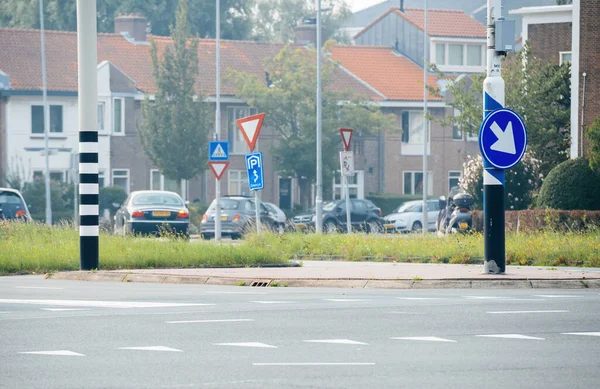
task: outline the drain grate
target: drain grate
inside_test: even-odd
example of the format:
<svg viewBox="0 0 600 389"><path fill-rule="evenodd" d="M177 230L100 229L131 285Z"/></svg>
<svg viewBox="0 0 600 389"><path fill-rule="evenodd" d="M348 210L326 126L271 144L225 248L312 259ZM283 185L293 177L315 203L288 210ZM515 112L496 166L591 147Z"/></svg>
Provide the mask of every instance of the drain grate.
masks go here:
<svg viewBox="0 0 600 389"><path fill-rule="evenodd" d="M252 281L250 285L252 287L267 287L269 285L270 281Z"/></svg>

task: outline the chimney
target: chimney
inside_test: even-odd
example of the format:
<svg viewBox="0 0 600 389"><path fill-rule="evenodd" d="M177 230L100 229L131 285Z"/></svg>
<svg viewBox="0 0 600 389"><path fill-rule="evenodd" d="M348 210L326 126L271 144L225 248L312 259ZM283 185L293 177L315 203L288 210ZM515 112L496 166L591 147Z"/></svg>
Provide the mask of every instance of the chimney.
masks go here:
<svg viewBox="0 0 600 389"><path fill-rule="evenodd" d="M296 26L295 31L295 43L301 45L309 45L316 46L317 34L316 17L309 17L304 19L303 24ZM324 34L325 30L322 25L322 43L324 43Z"/></svg>
<svg viewBox="0 0 600 389"><path fill-rule="evenodd" d="M129 14L127 15L121 15L115 18L115 33L119 33L125 36L129 40L136 42L146 42L147 27L147 23L146 18L139 14Z"/></svg>
<svg viewBox="0 0 600 389"><path fill-rule="evenodd" d="M404 13L405 12L404 9L404 0L400 0L400 11Z"/></svg>

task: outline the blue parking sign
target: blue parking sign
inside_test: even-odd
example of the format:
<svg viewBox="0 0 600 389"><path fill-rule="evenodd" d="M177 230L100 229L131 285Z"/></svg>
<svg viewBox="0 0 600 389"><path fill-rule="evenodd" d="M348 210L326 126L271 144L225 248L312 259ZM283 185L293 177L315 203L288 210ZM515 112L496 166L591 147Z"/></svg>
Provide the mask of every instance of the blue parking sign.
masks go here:
<svg viewBox="0 0 600 389"><path fill-rule="evenodd" d="M252 153L245 156L247 172L249 187L249 189L253 191L260 190L264 188L264 182L262 153L258 152L256 153Z"/></svg>
<svg viewBox="0 0 600 389"><path fill-rule="evenodd" d="M518 114L511 110L503 108L493 112L485 118L480 128L479 135L479 146L484 159L497 169L505 170L514 167L522 158L525 152L527 144L527 132L524 122Z"/></svg>

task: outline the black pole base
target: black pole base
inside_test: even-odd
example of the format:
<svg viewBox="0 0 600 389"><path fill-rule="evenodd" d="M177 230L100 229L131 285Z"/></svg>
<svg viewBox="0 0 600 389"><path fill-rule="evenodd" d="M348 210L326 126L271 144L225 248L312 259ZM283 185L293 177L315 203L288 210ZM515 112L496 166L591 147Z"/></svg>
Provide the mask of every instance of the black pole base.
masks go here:
<svg viewBox="0 0 600 389"><path fill-rule="evenodd" d="M484 185L484 272L487 274L504 274L506 266L505 241L505 224L504 201L504 185Z"/></svg>
<svg viewBox="0 0 600 389"><path fill-rule="evenodd" d="M99 236L80 236L80 270L88 270L98 269L99 265Z"/></svg>

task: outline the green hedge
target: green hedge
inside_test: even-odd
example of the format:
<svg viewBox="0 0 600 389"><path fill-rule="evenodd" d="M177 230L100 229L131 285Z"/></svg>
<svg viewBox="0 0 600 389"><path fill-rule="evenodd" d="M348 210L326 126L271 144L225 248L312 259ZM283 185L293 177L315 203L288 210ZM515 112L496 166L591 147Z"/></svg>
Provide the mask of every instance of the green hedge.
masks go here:
<svg viewBox="0 0 600 389"><path fill-rule="evenodd" d="M558 165L553 169L550 172L542 185L537 201L537 205L542 208L558 209L565 210L600 210L600 201L598 201L598 195L600 192L600 176L590 168L587 160L583 158L578 158L566 161Z"/></svg>
<svg viewBox="0 0 600 389"><path fill-rule="evenodd" d="M405 202L410 201L419 200L423 197L419 195L406 195L383 193L385 194L379 194L367 196L366 198L371 201L377 206L381 208L383 216L390 214L400 205Z"/></svg>
<svg viewBox="0 0 600 389"><path fill-rule="evenodd" d="M536 210L505 211L505 222L506 230L513 232L517 231L522 232L547 231L568 232L583 232L600 228L600 211L560 210L549 210L540 209ZM473 211L473 227L478 232L483 231L483 215L482 211Z"/></svg>

